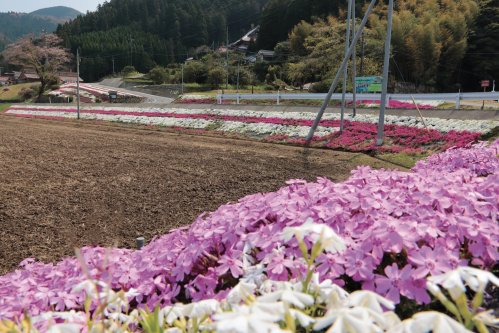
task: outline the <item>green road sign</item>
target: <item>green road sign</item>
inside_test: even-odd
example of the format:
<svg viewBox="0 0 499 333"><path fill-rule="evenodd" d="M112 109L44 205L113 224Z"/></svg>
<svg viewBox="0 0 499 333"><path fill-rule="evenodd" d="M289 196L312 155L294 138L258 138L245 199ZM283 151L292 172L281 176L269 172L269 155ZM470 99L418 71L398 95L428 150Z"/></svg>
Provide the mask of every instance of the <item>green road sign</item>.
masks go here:
<svg viewBox="0 0 499 333"><path fill-rule="evenodd" d="M382 89L382 76L376 76L374 77L356 77L356 81L355 83L357 92L372 92L381 91Z"/></svg>

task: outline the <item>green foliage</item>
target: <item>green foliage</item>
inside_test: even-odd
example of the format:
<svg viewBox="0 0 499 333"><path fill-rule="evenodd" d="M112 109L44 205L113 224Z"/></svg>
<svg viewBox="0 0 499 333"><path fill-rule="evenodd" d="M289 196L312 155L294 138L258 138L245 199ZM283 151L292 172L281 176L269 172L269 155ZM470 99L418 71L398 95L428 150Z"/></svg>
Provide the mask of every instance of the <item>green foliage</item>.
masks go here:
<svg viewBox="0 0 499 333"><path fill-rule="evenodd" d="M226 74L224 70L220 67L217 67L209 71L208 76L209 82L213 88L218 88L225 78Z"/></svg>
<svg viewBox="0 0 499 333"><path fill-rule="evenodd" d="M160 67L156 67L149 72L149 76L153 83L158 85L169 81L169 74L165 68Z"/></svg>
<svg viewBox="0 0 499 333"><path fill-rule="evenodd" d="M312 85L309 90L312 93L327 93L329 90L331 85L332 84L325 81L319 81L321 82L317 82Z"/></svg>
<svg viewBox="0 0 499 333"><path fill-rule="evenodd" d="M184 67L184 82L189 83L195 82L196 83L206 83L208 76L209 69L208 66L201 62L188 62Z"/></svg>
<svg viewBox="0 0 499 333"><path fill-rule="evenodd" d="M301 51L305 49L305 39L311 35L313 31L313 26L303 20L293 28L293 30L289 36L289 40L290 50L293 52L297 52Z"/></svg>
<svg viewBox="0 0 499 333"><path fill-rule="evenodd" d="M51 20L47 20L30 14L9 12L7 13L0 13L0 52L2 52L6 45L11 42L24 35L34 32L41 32L46 27L49 33L54 31L57 27L57 23Z"/></svg>
<svg viewBox="0 0 499 333"><path fill-rule="evenodd" d="M449 0L445 1L435 0L404 0L396 2L393 20L391 47L394 59L398 66L394 73L398 79L412 82L418 85L426 85L440 87L452 87L455 92L454 83L459 75L456 69L460 67L468 45L467 39L468 33L475 28L475 21L479 12L478 6L474 0ZM371 27L380 39L385 39L387 6L382 3L375 7L370 23Z"/></svg>
<svg viewBox="0 0 499 333"><path fill-rule="evenodd" d="M136 71L135 67L131 66L125 66L122 71L123 74L130 74L136 72Z"/></svg>
<svg viewBox="0 0 499 333"><path fill-rule="evenodd" d="M122 68L131 63L140 72L145 73L158 66L166 67L170 64L184 62L187 50L193 50L197 57L201 58L210 51L210 47L213 41L216 49L226 38L226 24L253 15L258 15L267 0L250 0L242 2L238 0L221 0L214 2L208 2L201 0L184 1L150 0L109 0L98 6L96 12L89 12L57 27L57 34L66 41L75 55L77 48L88 63L81 75L85 81L97 80L113 72L110 54L115 56L115 70L119 72ZM252 27L250 23L241 23L229 29L229 41L236 41ZM98 58L104 66L98 69L92 67ZM132 49L132 59L130 59L130 37L134 39ZM93 63L87 58L93 58Z"/></svg>
<svg viewBox="0 0 499 333"><path fill-rule="evenodd" d="M258 48L272 50L278 42L286 40L290 31L303 20L306 22L311 22L316 18L320 18L325 19L327 15L338 15L341 8L346 9L347 2L342 0L316 0L309 2L291 2L288 0L270 0L263 12L263 16L260 22L260 29L257 41ZM361 8L366 1L357 1L357 7Z"/></svg>
<svg viewBox="0 0 499 333"><path fill-rule="evenodd" d="M44 8L31 12L30 14L41 16L51 16L56 18L65 19L67 20L76 18L78 15L82 15L82 13L72 8L63 6L55 6L53 7Z"/></svg>
<svg viewBox="0 0 499 333"><path fill-rule="evenodd" d="M499 36L499 0L485 0L480 3L480 12L476 21L476 27L474 33L470 35L468 53L465 58L462 65L464 70L470 73L462 73L463 82L471 91L482 90L479 86L479 81L484 80L488 80L499 79L499 45L497 42L497 36Z"/></svg>

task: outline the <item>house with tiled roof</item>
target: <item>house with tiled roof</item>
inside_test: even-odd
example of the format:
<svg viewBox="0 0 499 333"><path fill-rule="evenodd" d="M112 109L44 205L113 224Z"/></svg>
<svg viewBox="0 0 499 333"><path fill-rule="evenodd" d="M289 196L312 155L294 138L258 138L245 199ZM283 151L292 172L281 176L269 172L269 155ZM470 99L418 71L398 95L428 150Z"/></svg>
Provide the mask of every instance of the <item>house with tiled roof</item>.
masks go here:
<svg viewBox="0 0 499 333"><path fill-rule="evenodd" d="M0 76L0 86L5 86L9 85L9 80L10 80L9 76Z"/></svg>
<svg viewBox="0 0 499 333"><path fill-rule="evenodd" d="M65 71L61 71L56 73L60 78L60 84L69 83L76 83L77 77L77 73L71 71L67 72ZM85 82L80 78L77 78L80 79L77 81L81 82Z"/></svg>
<svg viewBox="0 0 499 333"><path fill-rule="evenodd" d="M25 83L29 83L36 82L40 81L40 78L35 69L31 68L27 68L23 70L17 81L18 84Z"/></svg>

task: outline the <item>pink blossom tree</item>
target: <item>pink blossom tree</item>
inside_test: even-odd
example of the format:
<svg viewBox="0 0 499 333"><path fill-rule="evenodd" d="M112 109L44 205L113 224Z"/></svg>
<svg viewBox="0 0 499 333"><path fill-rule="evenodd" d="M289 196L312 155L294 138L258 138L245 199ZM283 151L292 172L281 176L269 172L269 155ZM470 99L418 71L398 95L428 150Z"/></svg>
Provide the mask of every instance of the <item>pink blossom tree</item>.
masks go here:
<svg viewBox="0 0 499 333"><path fill-rule="evenodd" d="M72 56L68 49L62 48L62 39L54 34L48 34L41 40L34 40L34 34L30 34L19 38L16 42L7 46L7 50L4 51L5 61L13 65L19 65L25 67L30 67L35 69L40 78L41 86L40 84L39 94L42 94L45 90L46 85L57 80L56 72L72 59Z"/></svg>

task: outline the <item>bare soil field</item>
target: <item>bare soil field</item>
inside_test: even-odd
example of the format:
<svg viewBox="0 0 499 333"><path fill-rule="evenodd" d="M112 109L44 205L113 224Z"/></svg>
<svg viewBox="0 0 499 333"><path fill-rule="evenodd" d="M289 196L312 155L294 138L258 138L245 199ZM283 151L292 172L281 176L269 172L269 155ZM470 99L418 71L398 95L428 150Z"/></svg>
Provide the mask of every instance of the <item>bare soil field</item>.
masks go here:
<svg viewBox="0 0 499 333"><path fill-rule="evenodd" d="M24 258L33 257L46 263L59 261L62 257L74 255L74 247L93 245L135 248L135 237L144 236L147 243L155 235L162 235L172 229L191 224L201 212L216 210L218 206L253 193L275 191L284 186L286 180L297 178L315 181L317 176L324 176L334 181L344 181L358 164L369 164L374 167L395 167L361 154L303 148L240 140L184 135L114 126L53 120L17 118L2 116L0 120L0 245L0 275L13 271Z"/></svg>

